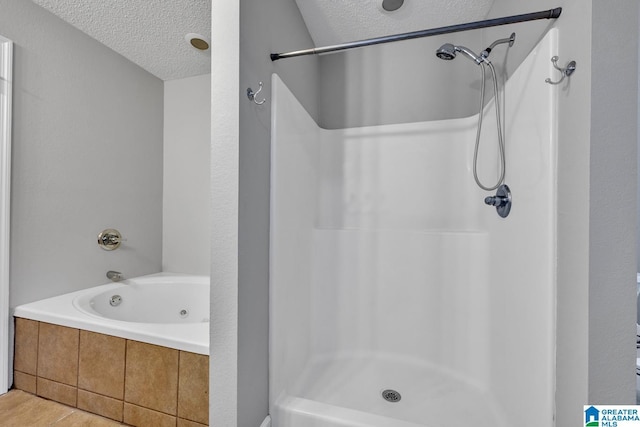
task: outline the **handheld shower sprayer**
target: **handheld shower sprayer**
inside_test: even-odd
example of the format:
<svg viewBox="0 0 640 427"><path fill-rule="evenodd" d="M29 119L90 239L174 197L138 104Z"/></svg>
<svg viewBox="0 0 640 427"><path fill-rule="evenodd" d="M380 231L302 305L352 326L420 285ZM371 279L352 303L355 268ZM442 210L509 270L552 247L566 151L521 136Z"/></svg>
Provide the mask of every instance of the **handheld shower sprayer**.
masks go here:
<svg viewBox="0 0 640 427"><path fill-rule="evenodd" d="M452 60L456 57L457 51L463 54L470 59L479 64L484 60L481 56L477 55L469 49L463 46L456 46L450 43L446 43L439 48L436 52L436 56L441 59L446 60Z"/></svg>
<svg viewBox="0 0 640 427"><path fill-rule="evenodd" d="M457 46L450 43L446 43L436 50L436 56L441 59L446 60L454 60L458 51L479 65L484 62L488 62L488 58L492 50L498 45L508 43L510 47L515 43L515 33L512 33L510 37L494 41L490 46L483 50L479 56L468 48L461 46Z"/></svg>
<svg viewBox="0 0 640 427"><path fill-rule="evenodd" d="M476 183L482 190L491 191L497 189L504 183L506 167L505 152L505 148L501 118L500 100L498 88L498 79L493 64L488 59L489 55L496 46L507 43L511 47L515 41L515 33L512 33L509 38L500 39L495 41L478 55L469 49L463 46L457 46L450 43L446 43L436 50L436 56L441 59L446 60L453 60L458 52L472 60L480 67L482 72L480 102L473 165L473 175ZM485 66L490 69L492 76L495 100L496 120L500 161L500 175L496 184L491 186L485 185L480 181L477 171L478 155L482 125L485 93Z"/></svg>

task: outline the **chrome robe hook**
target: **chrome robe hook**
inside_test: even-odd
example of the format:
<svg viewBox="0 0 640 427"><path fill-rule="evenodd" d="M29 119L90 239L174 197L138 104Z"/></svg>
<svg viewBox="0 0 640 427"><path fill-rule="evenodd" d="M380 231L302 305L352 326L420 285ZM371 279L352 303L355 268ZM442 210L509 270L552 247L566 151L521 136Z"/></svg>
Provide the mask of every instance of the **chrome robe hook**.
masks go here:
<svg viewBox="0 0 640 427"><path fill-rule="evenodd" d="M259 82L259 88L255 93L251 87L247 88L247 95L248 99L252 101L257 105L261 105L265 103L267 98L263 98L260 102L256 100L256 96L262 91L263 87L263 82Z"/></svg>
<svg viewBox="0 0 640 427"><path fill-rule="evenodd" d="M565 68L562 68L557 65L557 62L559 58L558 56L554 56L550 59L554 67L563 74L560 80L554 83L550 78L545 79L545 82L554 85L560 84L566 77L570 77L576 70L576 61L571 61L567 64Z"/></svg>

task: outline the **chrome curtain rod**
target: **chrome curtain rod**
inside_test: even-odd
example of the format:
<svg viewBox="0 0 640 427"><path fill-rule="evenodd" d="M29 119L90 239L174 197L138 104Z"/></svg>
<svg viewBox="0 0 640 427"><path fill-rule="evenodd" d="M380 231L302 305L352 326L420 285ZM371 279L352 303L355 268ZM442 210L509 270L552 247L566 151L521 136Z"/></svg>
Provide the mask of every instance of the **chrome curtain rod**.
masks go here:
<svg viewBox="0 0 640 427"><path fill-rule="evenodd" d="M375 38L368 39L329 46L314 48L283 53L271 53L270 57L272 61L300 56L311 55L334 52L367 46L411 39L464 31L497 26L542 19L557 19L561 14L563 8L559 7L558 8L537 12L492 19L448 26Z"/></svg>

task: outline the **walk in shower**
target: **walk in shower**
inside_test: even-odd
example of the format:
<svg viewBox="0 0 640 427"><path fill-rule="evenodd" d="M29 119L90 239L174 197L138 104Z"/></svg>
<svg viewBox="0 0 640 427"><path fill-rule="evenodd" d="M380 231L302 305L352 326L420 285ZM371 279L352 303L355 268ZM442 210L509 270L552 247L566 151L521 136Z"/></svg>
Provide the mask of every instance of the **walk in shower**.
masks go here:
<svg viewBox="0 0 640 427"><path fill-rule="evenodd" d="M476 186L473 175L473 157L478 117L332 130L321 129L276 74L272 79L272 122L270 288L270 411L273 427L403 427L522 426L552 425L554 410L555 295L556 127L555 87L544 82L553 69L549 59L557 53L555 29L549 32L506 82L504 97L506 181L514 194L510 216L502 218L482 201L489 194ZM480 180L492 181L501 160L488 150L480 153ZM482 138L497 141L497 127L485 125ZM495 102L487 103L484 117L494 117Z"/></svg>

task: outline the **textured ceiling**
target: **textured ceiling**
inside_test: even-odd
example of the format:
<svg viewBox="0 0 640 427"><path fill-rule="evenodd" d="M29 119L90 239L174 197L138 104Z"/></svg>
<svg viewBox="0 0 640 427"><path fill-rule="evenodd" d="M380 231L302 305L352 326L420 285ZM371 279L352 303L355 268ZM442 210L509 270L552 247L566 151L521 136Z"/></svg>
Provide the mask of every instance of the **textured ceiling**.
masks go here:
<svg viewBox="0 0 640 427"><path fill-rule="evenodd" d="M191 47L185 40L185 35L189 33L201 34L209 41L211 36L211 0L31 0L163 80L168 80L210 73L210 51L202 52ZM295 0L298 6L316 47L358 40L385 35L408 32L485 19L494 0L405 0L403 5L398 11L388 12L382 8L382 0Z"/></svg>
<svg viewBox="0 0 640 427"><path fill-rule="evenodd" d="M382 0L296 0L297 4L316 47L336 44L380 36L421 30L485 19L494 0L406 0L401 8L393 12L387 12L382 7Z"/></svg>
<svg viewBox="0 0 640 427"><path fill-rule="evenodd" d="M211 35L211 0L81 0L31 0L161 79L168 80L210 73L210 51L204 52L193 49L185 39L185 34L192 33L200 34L210 41Z"/></svg>

